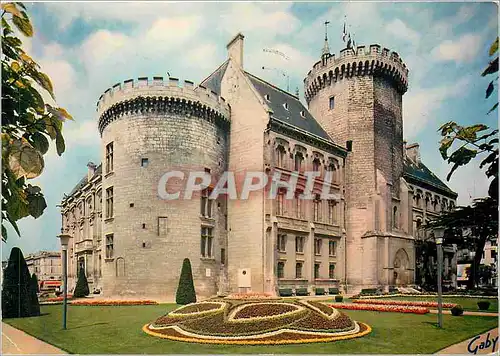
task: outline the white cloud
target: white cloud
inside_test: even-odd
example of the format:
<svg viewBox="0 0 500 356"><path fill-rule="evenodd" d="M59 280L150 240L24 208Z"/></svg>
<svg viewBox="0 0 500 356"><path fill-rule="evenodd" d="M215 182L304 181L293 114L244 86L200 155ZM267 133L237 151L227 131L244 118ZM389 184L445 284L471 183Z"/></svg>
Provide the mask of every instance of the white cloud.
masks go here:
<svg viewBox="0 0 500 356"><path fill-rule="evenodd" d="M456 40L447 40L443 42L438 46L432 50L431 54L437 61L454 61L458 63L465 62L470 62L476 58L482 45L482 40L481 35L469 33L462 36Z"/></svg>
<svg viewBox="0 0 500 356"><path fill-rule="evenodd" d="M421 37L419 33L412 29L404 22L400 19L395 19L386 25L386 29L389 33L398 38L411 42L415 44L419 41L420 37Z"/></svg>
<svg viewBox="0 0 500 356"><path fill-rule="evenodd" d="M410 140L414 139L429 122L436 116L438 111L442 106L446 100L465 95L472 79L472 75L468 75L459 79L457 82L432 88L419 88L411 90L404 96L403 107L404 129L404 136Z"/></svg>

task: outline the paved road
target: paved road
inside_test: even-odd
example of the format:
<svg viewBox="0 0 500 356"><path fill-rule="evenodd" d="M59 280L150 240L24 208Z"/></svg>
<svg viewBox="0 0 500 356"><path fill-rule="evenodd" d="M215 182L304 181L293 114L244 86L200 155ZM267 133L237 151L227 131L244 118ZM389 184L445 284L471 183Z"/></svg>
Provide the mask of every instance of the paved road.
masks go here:
<svg viewBox="0 0 500 356"><path fill-rule="evenodd" d="M499 348L498 327L475 337L469 339L460 343L450 346L444 349L437 352L437 354L461 354L466 355L487 354L491 354L495 352L498 354Z"/></svg>
<svg viewBox="0 0 500 356"><path fill-rule="evenodd" d="M53 346L31 336L7 324L2 322L2 354L6 355L7 354L65 354L67 353Z"/></svg>

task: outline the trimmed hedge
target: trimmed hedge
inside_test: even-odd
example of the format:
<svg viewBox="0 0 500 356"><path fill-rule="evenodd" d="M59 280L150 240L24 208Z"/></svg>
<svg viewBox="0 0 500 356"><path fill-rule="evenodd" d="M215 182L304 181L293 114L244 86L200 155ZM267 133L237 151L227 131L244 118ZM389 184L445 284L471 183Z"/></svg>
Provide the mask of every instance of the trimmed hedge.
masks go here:
<svg viewBox="0 0 500 356"><path fill-rule="evenodd" d="M183 261L179 283L176 294L176 303L182 305L196 302L196 294L195 290L194 285L190 261L187 257Z"/></svg>
<svg viewBox="0 0 500 356"><path fill-rule="evenodd" d="M378 290L375 288L365 288L367 289L362 289L360 293L362 295L364 295L377 294Z"/></svg>
<svg viewBox="0 0 500 356"><path fill-rule="evenodd" d="M308 290L306 289L308 288L297 288L296 291L296 296L308 296L309 294Z"/></svg>
<svg viewBox="0 0 500 356"><path fill-rule="evenodd" d="M315 291L315 295L325 295L325 289L323 288L316 288Z"/></svg>
<svg viewBox="0 0 500 356"><path fill-rule="evenodd" d="M463 309L461 305L458 304L452 308L451 311L452 315L455 316L459 316L463 314Z"/></svg>
<svg viewBox="0 0 500 356"><path fill-rule="evenodd" d="M335 297L335 301L338 302L342 302L343 300L343 296L341 295L336 295Z"/></svg>
<svg viewBox="0 0 500 356"><path fill-rule="evenodd" d="M329 294L340 294L339 288L329 288Z"/></svg>
<svg viewBox="0 0 500 356"><path fill-rule="evenodd" d="M282 288L284 289L279 289L279 295L282 297L288 297L293 296L293 292L291 288Z"/></svg>
<svg viewBox="0 0 500 356"><path fill-rule="evenodd" d="M479 310L485 310L485 311L489 309L490 305L490 302L488 301L481 301L477 302L477 303Z"/></svg>

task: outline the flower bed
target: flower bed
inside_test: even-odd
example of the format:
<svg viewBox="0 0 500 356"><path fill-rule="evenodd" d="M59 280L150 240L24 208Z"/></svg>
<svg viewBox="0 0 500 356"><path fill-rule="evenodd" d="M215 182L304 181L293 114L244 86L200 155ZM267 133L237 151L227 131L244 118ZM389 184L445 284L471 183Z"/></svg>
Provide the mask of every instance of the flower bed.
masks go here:
<svg viewBox="0 0 500 356"><path fill-rule="evenodd" d="M429 309L424 307L408 306L384 305L369 304L351 303L340 303L331 306L338 309L361 310L387 312L411 313L418 314L424 314L429 313Z"/></svg>
<svg viewBox="0 0 500 356"><path fill-rule="evenodd" d="M64 297L51 297L53 298L48 298L40 299L40 302L59 302L64 300ZM72 299L73 295L68 295L67 298L68 300Z"/></svg>
<svg viewBox="0 0 500 356"><path fill-rule="evenodd" d="M159 304L155 301L149 300L77 300L69 303L74 306L124 306L145 305L155 305Z"/></svg>
<svg viewBox="0 0 500 356"><path fill-rule="evenodd" d="M397 294L392 294L374 295L360 296L362 295L354 296L350 297L350 299L366 299L383 298L404 297L410 297L433 298L437 298L437 294L432 294L428 293L424 294L403 294L399 293ZM478 295L458 294L443 294L443 297L450 298L465 298L488 299L497 299L497 296L488 296L477 294Z"/></svg>
<svg viewBox="0 0 500 356"><path fill-rule="evenodd" d="M422 301L414 301L392 300L379 300L365 299L361 300L353 300L353 303L371 304L384 305L410 306L423 307L438 307L438 302ZM453 303L442 303L442 308L452 308L457 304Z"/></svg>
<svg viewBox="0 0 500 356"><path fill-rule="evenodd" d="M362 336L370 332L370 328L364 324L358 324L346 315L326 305L320 306L314 306L302 301L285 300L273 301L259 301L247 302L243 300L232 300L223 298L223 307L210 314L193 313L189 316L186 312L182 318L175 317L176 311L159 318L153 323L147 325L142 329L148 334L173 340L207 343L234 344L276 344L318 342L332 341ZM203 304L217 304L216 300L192 304L190 308ZM178 309L182 313L182 307Z"/></svg>
<svg viewBox="0 0 500 356"><path fill-rule="evenodd" d="M280 299L272 295L267 293L250 292L248 293L238 293L232 294L224 298L225 299L240 300L261 300L276 299Z"/></svg>

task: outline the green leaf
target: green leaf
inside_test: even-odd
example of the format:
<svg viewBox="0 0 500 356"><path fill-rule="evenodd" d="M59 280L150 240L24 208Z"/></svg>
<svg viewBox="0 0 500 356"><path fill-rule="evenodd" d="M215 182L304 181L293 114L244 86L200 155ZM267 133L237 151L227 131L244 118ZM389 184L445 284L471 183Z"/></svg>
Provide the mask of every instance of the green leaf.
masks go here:
<svg viewBox="0 0 500 356"><path fill-rule="evenodd" d="M455 139L448 137L444 137L440 142L440 146L439 150L441 154L442 158L446 160L448 158L447 151L451 146L454 140Z"/></svg>
<svg viewBox="0 0 500 356"><path fill-rule="evenodd" d="M489 56L491 56L495 53L497 52L499 43L499 39L498 36L491 46L489 50Z"/></svg>
<svg viewBox="0 0 500 356"><path fill-rule="evenodd" d="M498 72L498 56L497 58L490 62L488 66L483 72L481 75L483 77L489 74L493 74L492 73Z"/></svg>
<svg viewBox="0 0 500 356"><path fill-rule="evenodd" d="M31 24L29 19L24 11L20 12L23 16L24 17L16 16L12 17L12 21L21 33L28 37L32 37L33 35L33 28Z"/></svg>
<svg viewBox="0 0 500 356"><path fill-rule="evenodd" d="M16 7L15 3L11 3L6 3L1 5L2 10L6 12L11 14L16 17L22 17L21 11Z"/></svg>
<svg viewBox="0 0 500 356"><path fill-rule="evenodd" d="M35 132L30 136L30 140L34 147L43 155L48 151L49 147L49 142L44 134L43 134L39 132Z"/></svg>
<svg viewBox="0 0 500 356"><path fill-rule="evenodd" d="M27 140L23 138L24 139L14 139L10 149L9 160L8 164L10 169L17 178L24 177L31 179L40 175L44 167L44 163L42 155L35 149L31 146Z"/></svg>
<svg viewBox="0 0 500 356"><path fill-rule="evenodd" d="M57 135L57 131L56 127L52 121L51 116L46 116L42 119L45 123L46 130L48 134L52 140L55 140Z"/></svg>
<svg viewBox="0 0 500 356"><path fill-rule="evenodd" d="M34 102L33 105L35 109L38 114L43 114L45 111L45 104L43 99L39 92L35 89L35 88L31 87L29 89Z"/></svg>
<svg viewBox="0 0 500 356"><path fill-rule="evenodd" d="M57 153L60 157L65 150L65 142L63 137L61 133L59 132L58 131L56 138L56 145Z"/></svg>
<svg viewBox="0 0 500 356"><path fill-rule="evenodd" d="M491 81L488 86L486 90L486 99L489 98L489 97L492 93L494 89L494 86L493 81Z"/></svg>
<svg viewBox="0 0 500 356"><path fill-rule="evenodd" d="M3 223L2 224L1 228L2 234L2 241L5 242L7 241L7 231Z"/></svg>
<svg viewBox="0 0 500 356"><path fill-rule="evenodd" d="M43 88L50 94L53 99L55 99L55 96L53 92L53 87L50 78L45 74L41 72L39 72L35 70L32 74L33 79Z"/></svg>
<svg viewBox="0 0 500 356"><path fill-rule="evenodd" d="M497 109L499 103L497 103L499 102L495 103L491 109L487 112L488 115L496 109Z"/></svg>
<svg viewBox="0 0 500 356"><path fill-rule="evenodd" d="M43 214L43 212L47 206L45 199L42 195L31 195L33 196L28 196L28 200L29 204L28 206L29 214L35 218L35 219L39 217Z"/></svg>

